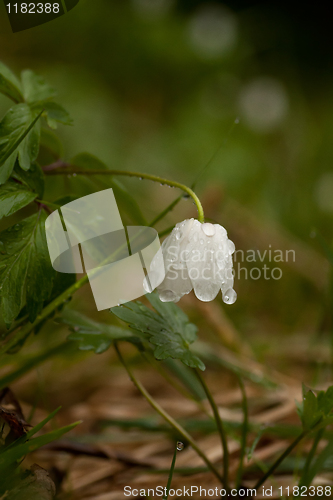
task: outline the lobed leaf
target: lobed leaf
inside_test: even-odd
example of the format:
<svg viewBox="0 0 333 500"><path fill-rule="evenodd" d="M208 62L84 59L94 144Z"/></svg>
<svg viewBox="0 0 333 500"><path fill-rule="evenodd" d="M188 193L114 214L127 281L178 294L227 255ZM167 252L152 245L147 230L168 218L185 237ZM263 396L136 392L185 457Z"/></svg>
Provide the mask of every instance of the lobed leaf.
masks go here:
<svg viewBox="0 0 333 500"><path fill-rule="evenodd" d="M1 304L0 308L5 324L10 325L17 316L26 302L30 322L33 322L51 293L54 275L54 271L50 262L45 235L45 222L46 216L44 212L41 211L0 233L0 294Z"/></svg>
<svg viewBox="0 0 333 500"><path fill-rule="evenodd" d="M308 430L315 426L317 430L322 427L325 427L333 422L333 386L329 387L327 391L320 391L317 395L312 391L303 386L303 402L297 404L297 410L301 419L304 429Z"/></svg>
<svg viewBox="0 0 333 500"><path fill-rule="evenodd" d="M14 74L0 61L0 93L1 93L10 98L15 102L23 102L23 97L21 88L21 84Z"/></svg>
<svg viewBox="0 0 333 500"><path fill-rule="evenodd" d="M16 212L30 203L37 197L37 194L33 192L25 186L17 183L13 181L9 180L4 185L0 186L0 218L9 216Z"/></svg>
<svg viewBox="0 0 333 500"><path fill-rule="evenodd" d="M17 161L12 174L12 178L16 179L22 183L33 191L36 192L39 198L43 197L45 181L45 177L43 172L41 168L37 163L33 163L28 171L24 171L20 167Z"/></svg>
<svg viewBox="0 0 333 500"><path fill-rule="evenodd" d="M125 340L136 344L140 343L138 338L134 336L129 330L111 325L96 322L85 316L73 310L65 309L58 321L69 326L72 332L68 337L69 340L79 341L79 349L84 350L92 350L97 354L104 352L108 349L115 340Z"/></svg>
<svg viewBox="0 0 333 500"><path fill-rule="evenodd" d="M23 93L24 98L27 103L32 104L38 103L42 103L53 98L56 94L55 90L47 83L43 77L35 73L31 70L24 70L21 74Z"/></svg>
<svg viewBox="0 0 333 500"><path fill-rule="evenodd" d="M5 183L11 174L17 158L22 169L29 170L31 163L35 161L38 155L39 147L40 125L37 121L41 115L33 112L27 104L17 104L10 109L0 123L0 184Z"/></svg>
<svg viewBox="0 0 333 500"><path fill-rule="evenodd" d="M157 312L151 310L140 302L129 302L122 306L112 308L111 312L129 325L129 327L138 332L155 347L154 352L155 357L159 360L171 358L175 359L179 359L188 366L205 370L205 365L201 360L189 350L189 345L195 341L196 337L197 327L189 322L189 320L185 313L173 303L162 303L155 293L145 295Z"/></svg>
<svg viewBox="0 0 333 500"><path fill-rule="evenodd" d="M44 113L46 116L46 121L50 128L55 129L57 128L57 122L65 125L72 125L73 121L68 112L60 105L54 102L48 102L43 104Z"/></svg>

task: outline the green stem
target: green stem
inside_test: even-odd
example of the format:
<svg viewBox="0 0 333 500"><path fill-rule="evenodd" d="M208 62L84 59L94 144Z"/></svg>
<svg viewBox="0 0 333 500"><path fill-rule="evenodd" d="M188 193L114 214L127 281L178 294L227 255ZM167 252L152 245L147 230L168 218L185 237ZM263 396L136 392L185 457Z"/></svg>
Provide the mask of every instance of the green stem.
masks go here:
<svg viewBox="0 0 333 500"><path fill-rule="evenodd" d="M244 418L242 429L241 445L240 458L239 467L237 473L236 486L238 489L241 485L241 483L243 472L243 465L246 449L247 436L248 428L248 410L247 399L244 384L241 378L238 376L238 380L242 394L242 406L243 410Z"/></svg>
<svg viewBox="0 0 333 500"><path fill-rule="evenodd" d="M303 469L302 475L299 482L299 487L306 485L306 481L308 477L308 473L311 463L313 459L318 445L323 435L325 429L323 428L319 430L318 430L315 437L312 447L307 457L306 462Z"/></svg>
<svg viewBox="0 0 333 500"><path fill-rule="evenodd" d="M177 451L177 443L176 445L172 461L171 466L169 473L168 480L166 488L166 493L164 497L163 496L163 500L167 500L169 495L169 492L171 485L173 475L176 461Z"/></svg>
<svg viewBox="0 0 333 500"><path fill-rule="evenodd" d="M119 350L117 343L115 341L115 349L120 361L123 365L127 372L130 378L133 383L137 388L142 395L161 417L168 422L170 426L174 428L181 437L191 445L191 446L203 460L209 468L218 479L221 483L223 480L221 476L215 467L210 461L205 454L192 438L189 433L164 410L154 399L147 391L137 379L126 363Z"/></svg>
<svg viewBox="0 0 333 500"><path fill-rule="evenodd" d="M298 444L308 433L309 431L304 430L290 445L282 454L272 465L264 475L256 484L253 488L257 489L265 483L265 482L269 477L276 469Z"/></svg>
<svg viewBox="0 0 333 500"><path fill-rule="evenodd" d="M45 174L49 176L50 175L101 175L124 176L150 180L167 186L179 188L192 198L196 206L198 213L198 219L202 224L204 221L204 213L202 205L198 197L193 190L189 187L176 181L173 181L154 175L137 172L118 170L89 170L80 168L73 165L67 165L69 166L57 168L52 170L44 170Z"/></svg>
<svg viewBox="0 0 333 500"><path fill-rule="evenodd" d="M36 199L35 201L38 203L55 208L56 209L62 208L60 207L62 206L45 200Z"/></svg>
<svg viewBox="0 0 333 500"><path fill-rule="evenodd" d="M49 316L59 307L65 302L78 290L88 282L88 277L89 276L85 275L61 294L57 297L45 307L37 317L33 323L28 322L17 332L13 338L0 348L0 355L1 355L9 351L19 341L23 339L29 335L37 326ZM17 328L20 324L20 323L12 329L7 332L8 335ZM154 221L152 221L149 226L153 225ZM163 213L164 215L167 213L164 209Z"/></svg>
<svg viewBox="0 0 333 500"><path fill-rule="evenodd" d="M216 423L221 440L223 452L223 481L225 489L229 492L229 477L228 479L229 471L229 453L226 434L222 420L219 414L218 408L212 395L204 379L198 369L195 369L195 372L207 396L209 402L213 411Z"/></svg>

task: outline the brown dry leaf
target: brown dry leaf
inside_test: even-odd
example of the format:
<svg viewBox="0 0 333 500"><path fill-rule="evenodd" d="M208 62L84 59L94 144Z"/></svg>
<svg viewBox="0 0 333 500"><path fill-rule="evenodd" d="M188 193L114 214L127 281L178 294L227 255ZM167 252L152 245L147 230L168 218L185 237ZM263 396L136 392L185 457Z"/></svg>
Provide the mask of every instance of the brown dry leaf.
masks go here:
<svg viewBox="0 0 333 500"><path fill-rule="evenodd" d="M0 418L3 419L10 429L10 432L14 438L18 438L26 433L26 428L31 426L25 421L20 404L19 403L11 390L7 387L0 391Z"/></svg>

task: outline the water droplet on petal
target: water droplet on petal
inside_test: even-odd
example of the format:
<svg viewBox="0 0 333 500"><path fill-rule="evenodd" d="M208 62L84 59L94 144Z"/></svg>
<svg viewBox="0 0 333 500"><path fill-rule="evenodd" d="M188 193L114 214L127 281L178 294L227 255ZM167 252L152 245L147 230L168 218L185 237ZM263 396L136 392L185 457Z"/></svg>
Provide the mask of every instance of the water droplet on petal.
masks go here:
<svg viewBox="0 0 333 500"><path fill-rule="evenodd" d="M180 441L178 441L177 444L177 451L182 451L184 448L184 443Z"/></svg>
<svg viewBox="0 0 333 500"><path fill-rule="evenodd" d="M234 253L235 249L235 245L229 238L228 243L228 250L230 255L232 255Z"/></svg>
<svg viewBox="0 0 333 500"><path fill-rule="evenodd" d="M166 302L175 301L177 298L176 294L171 290L164 290L160 292L159 293L159 297L162 302Z"/></svg>
<svg viewBox="0 0 333 500"><path fill-rule="evenodd" d="M176 239L179 240L182 236L183 235L181 231L178 231L176 234Z"/></svg>
<svg viewBox="0 0 333 500"><path fill-rule="evenodd" d="M216 231L214 225L210 223L205 223L201 225L203 232L208 236L212 236L214 235Z"/></svg>
<svg viewBox="0 0 333 500"><path fill-rule="evenodd" d="M237 294L234 289L230 288L225 292L225 293L223 296L223 301L227 304L232 304L236 301L237 297Z"/></svg>

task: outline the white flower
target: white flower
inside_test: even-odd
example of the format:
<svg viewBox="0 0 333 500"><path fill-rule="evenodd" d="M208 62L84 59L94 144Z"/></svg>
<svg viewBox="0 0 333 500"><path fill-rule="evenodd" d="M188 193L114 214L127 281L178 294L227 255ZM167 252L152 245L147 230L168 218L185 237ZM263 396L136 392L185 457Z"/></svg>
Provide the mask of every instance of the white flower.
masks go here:
<svg viewBox="0 0 333 500"><path fill-rule="evenodd" d="M162 249L165 271L165 277L162 283L156 288L161 300L176 302L184 295L189 293L193 289L197 298L204 302L213 300L221 288L223 301L228 304L233 304L238 296L233 289L233 265L231 256L235 249L233 242L228 239L226 230L218 224L202 223L194 219L189 219L177 224L170 234L163 242ZM151 266L151 271L155 271L162 261L156 259Z"/></svg>

